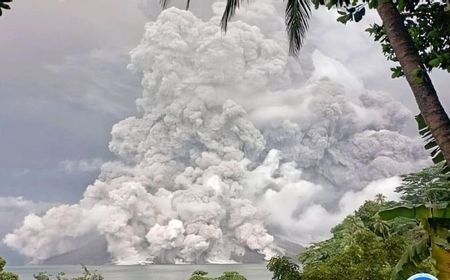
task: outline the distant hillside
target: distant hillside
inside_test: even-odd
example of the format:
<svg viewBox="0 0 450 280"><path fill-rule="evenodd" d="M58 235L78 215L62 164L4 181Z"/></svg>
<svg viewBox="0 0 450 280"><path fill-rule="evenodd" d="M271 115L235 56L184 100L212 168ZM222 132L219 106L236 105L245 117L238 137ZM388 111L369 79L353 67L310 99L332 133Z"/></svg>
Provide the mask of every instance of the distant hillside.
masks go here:
<svg viewBox="0 0 450 280"><path fill-rule="evenodd" d="M84 246L66 253L46 259L42 264L47 265L75 265L79 264L92 265L102 265L111 263L111 257L107 250L107 244L105 239L100 236L86 242ZM275 238L276 245L285 250L285 255L296 261L299 253L305 250L305 248L298 244L279 238ZM263 256L253 251L247 251L243 258L243 263L260 263L264 262Z"/></svg>
<svg viewBox="0 0 450 280"><path fill-rule="evenodd" d="M107 250L107 244L104 238L99 236L88 241L84 246L60 255L54 256L45 260L42 264L47 265L75 265L79 264L92 265L101 265L111 263L111 257Z"/></svg>

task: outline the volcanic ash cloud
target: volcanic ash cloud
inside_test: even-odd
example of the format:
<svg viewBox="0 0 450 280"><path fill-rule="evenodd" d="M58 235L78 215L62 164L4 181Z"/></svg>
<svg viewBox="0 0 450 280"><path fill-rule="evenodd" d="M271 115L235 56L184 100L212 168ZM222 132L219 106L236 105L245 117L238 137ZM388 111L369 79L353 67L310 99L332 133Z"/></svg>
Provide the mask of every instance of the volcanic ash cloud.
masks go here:
<svg viewBox="0 0 450 280"><path fill-rule="evenodd" d="M359 95L352 96L331 78L321 75L320 67L325 62L337 69L341 66L316 51L312 56L314 72L303 71L303 64L287 55L287 44L280 30L260 29L247 23L245 14L238 17L242 20L230 24L227 35L220 30L218 15L205 22L188 12L172 8L162 12L155 21L148 23L141 44L131 52L130 69L142 77L143 95L137 102L139 116L127 118L113 127L110 149L117 157L116 161L105 163L97 180L87 188L83 198L78 204L55 207L42 216L30 215L24 219L23 225L4 239L7 245L16 249L36 262L78 248L86 236L99 235L106 239L113 262L119 264L147 262L168 263L217 262L240 261L247 250L255 251L268 258L282 251L274 243L274 235L306 243L327 237L328 229L361 203L378 192L384 192L393 197L392 190L398 183L398 178L384 179L409 171L427 163L420 142L402 135L399 131L410 114L405 108L382 93L368 92L361 86ZM276 6L270 1L262 1L264 5L258 7L248 6L248 22L263 21L255 15L262 6L264 20L283 25ZM215 10L222 10L222 4L216 4Z"/></svg>

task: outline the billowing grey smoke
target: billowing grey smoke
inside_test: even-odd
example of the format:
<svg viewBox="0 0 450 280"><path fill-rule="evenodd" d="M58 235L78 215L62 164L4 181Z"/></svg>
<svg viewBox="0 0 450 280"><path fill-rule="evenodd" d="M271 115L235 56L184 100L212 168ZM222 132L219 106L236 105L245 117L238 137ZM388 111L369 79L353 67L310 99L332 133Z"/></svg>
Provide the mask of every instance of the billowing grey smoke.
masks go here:
<svg viewBox="0 0 450 280"><path fill-rule="evenodd" d="M399 132L410 114L403 106L382 93L369 91L341 65L317 51L306 61L300 62L288 56L279 9L282 1L264 0L248 7L230 26L226 35L220 31L218 15L205 22L188 12L172 8L165 11L154 21L148 23L141 44L131 52L130 69L142 77L143 96L136 101L140 115L126 119L113 126L110 149L117 157L116 161L105 163L97 180L87 188L83 198L78 204L55 207L42 216L30 215L25 218L23 225L5 238L6 244L37 261L77 248L84 236L101 234L105 239L114 262L120 264L147 262L171 263L240 261L246 250L256 251L267 258L280 251L274 243L273 234L305 243L326 237L330 227L365 200L381 191L393 199L393 188L400 182L396 175L414 170L427 163L420 141L406 137ZM334 73L342 74L344 85L338 85ZM212 6L218 14L223 8L223 2ZM250 24L260 24L260 28Z"/></svg>

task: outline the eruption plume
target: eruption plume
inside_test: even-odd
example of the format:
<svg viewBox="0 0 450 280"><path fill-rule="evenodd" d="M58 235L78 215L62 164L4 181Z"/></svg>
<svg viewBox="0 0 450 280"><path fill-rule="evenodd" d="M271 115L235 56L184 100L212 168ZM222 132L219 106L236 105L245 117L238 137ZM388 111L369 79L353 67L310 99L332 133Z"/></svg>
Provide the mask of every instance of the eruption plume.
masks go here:
<svg viewBox="0 0 450 280"><path fill-rule="evenodd" d="M369 91L339 63L316 51L305 62L289 57L280 10L281 1L264 0L248 6L229 27L225 35L220 29L220 14L224 3L214 3L215 16L208 20L199 19L190 12L170 8L146 25L142 41L131 53L130 69L142 77L143 95L137 101L139 116L130 117L114 125L109 149L116 155L116 160L104 164L97 180L87 188L83 198L78 204L53 207L44 216L28 215L21 227L5 237L6 244L38 262L77 248L86 236L99 235L106 239L113 262L119 264L147 262L164 263L192 263L241 261L246 251L254 251L268 258L283 251L274 243L274 235L306 244L326 237L330 228L362 202L381 192L395 199L393 189L399 182L397 175L416 170L428 163L420 141L401 134L405 121L411 117L409 111L384 93ZM352 84L340 85L329 72L342 73L343 80Z"/></svg>

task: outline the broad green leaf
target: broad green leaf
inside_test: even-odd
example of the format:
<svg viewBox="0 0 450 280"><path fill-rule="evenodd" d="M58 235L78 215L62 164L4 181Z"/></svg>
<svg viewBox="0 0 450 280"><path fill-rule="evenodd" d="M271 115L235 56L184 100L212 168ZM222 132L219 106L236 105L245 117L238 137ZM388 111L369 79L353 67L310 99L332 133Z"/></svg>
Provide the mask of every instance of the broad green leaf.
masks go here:
<svg viewBox="0 0 450 280"><path fill-rule="evenodd" d="M428 64L433 67L438 67L442 62L441 58L440 57L436 57L438 58L435 58L431 60L430 60Z"/></svg>
<svg viewBox="0 0 450 280"><path fill-rule="evenodd" d="M430 217L430 213L429 209L425 206L423 205L419 205L421 206L413 207L404 207L406 206L397 207L389 209L379 212L379 215L381 219L386 220L391 220L398 217L401 217L418 220L423 219Z"/></svg>
<svg viewBox="0 0 450 280"><path fill-rule="evenodd" d="M402 280L406 279L410 276L411 271L430 256L430 244L428 238L424 238L418 243L412 246L404 253L394 269L391 278L393 280Z"/></svg>

